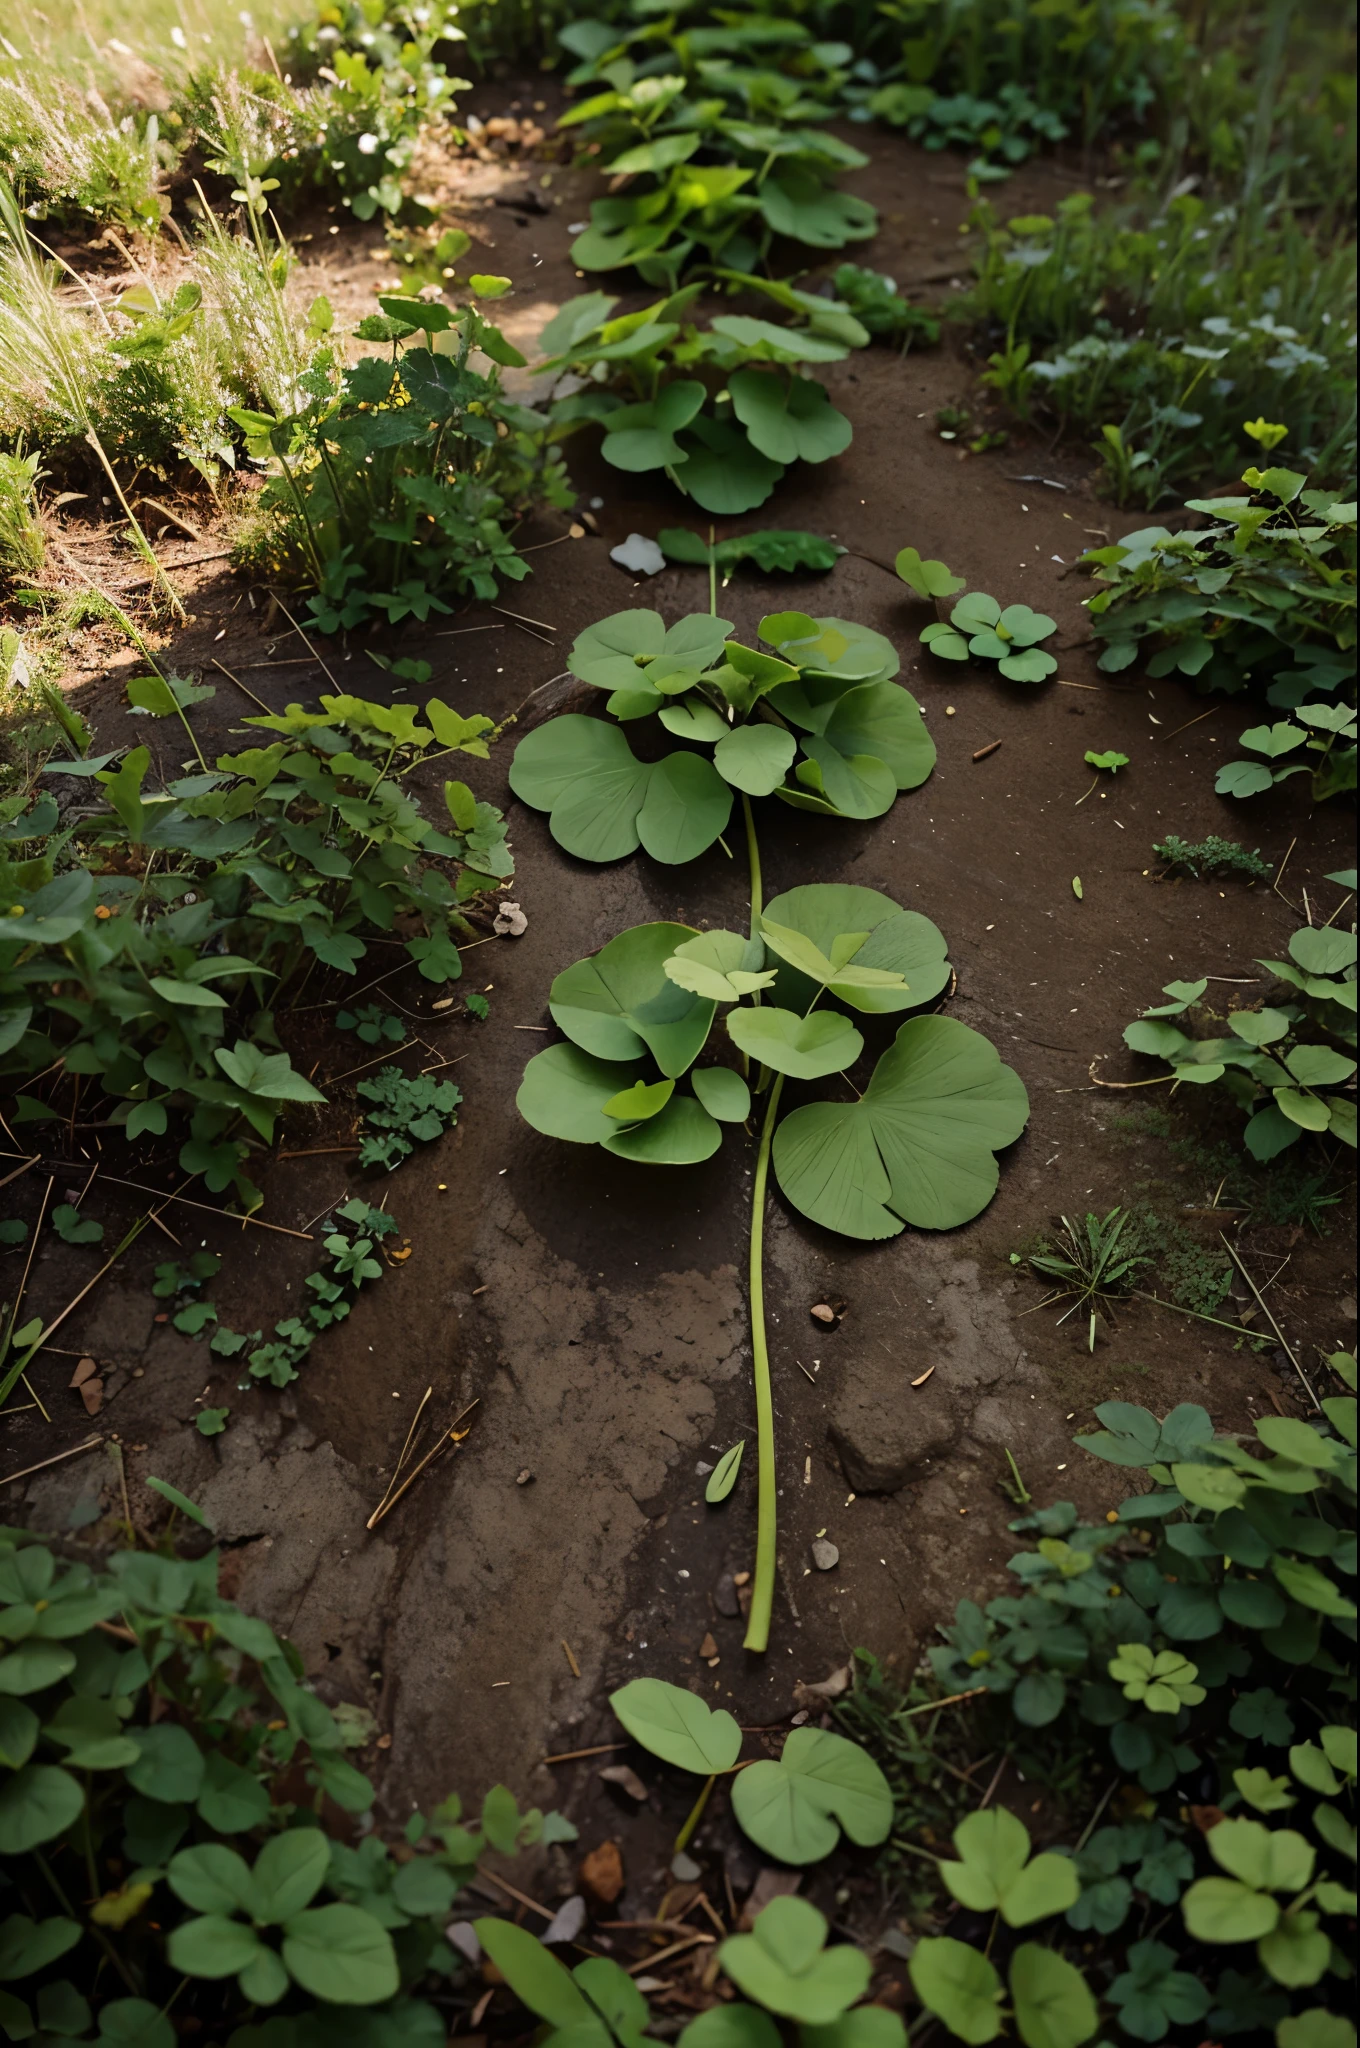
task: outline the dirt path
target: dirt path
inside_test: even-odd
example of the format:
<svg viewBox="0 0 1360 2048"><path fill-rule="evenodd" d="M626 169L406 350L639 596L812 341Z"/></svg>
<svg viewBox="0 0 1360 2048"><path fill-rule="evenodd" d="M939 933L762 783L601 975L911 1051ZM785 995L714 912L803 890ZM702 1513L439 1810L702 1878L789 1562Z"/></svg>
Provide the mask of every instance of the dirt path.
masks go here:
<svg viewBox="0 0 1360 2048"><path fill-rule="evenodd" d="M946 933L959 981L946 1009L991 1037L1027 1083L1033 1112L990 1209L963 1231L861 1248L821 1233L774 1202L768 1244L780 1483L780 1591L770 1656L745 1659L730 1578L752 1562L754 1487L706 1511L701 1474L752 1422L743 1278L751 1150L730 1143L709 1165L664 1175L540 1139L516 1117L513 1094L527 1056L543 1045L550 978L626 925L650 916L741 923L746 875L717 850L687 869L587 868L560 853L539 815L513 808L516 886L530 929L467 956L468 986L490 987L491 1020L446 1027L465 1100L458 1129L380 1184L412 1256L368 1290L285 1395L256 1388L154 1319L149 1268L173 1248L145 1240L66 1341L113 1364L103 1423L125 1444L134 1485L154 1471L202 1501L229 1551L228 1584L294 1637L323 1691L375 1706L384 1731L388 1810L496 1780L610 1826L592 1775L534 1771L543 1753L611 1739L607 1686L638 1671L690 1680L755 1724L789 1715L797 1680L820 1680L862 1643L907 1669L958 1599L994 1591L1012 1544L1000 1482L1008 1448L1040 1501L1071 1495L1094 1509L1122 1497L1122 1477L1070 1448L1095 1401L1117 1394L1160 1408L1199 1398L1227 1428L1292 1397L1270 1357L1236 1352L1232 1336L1136 1303L1090 1357L1074 1324L1059 1329L1009 1255L1073 1210L1102 1210L1158 1185L1182 1205L1213 1195L1140 1117L1148 1099L1093 1089L1087 1068L1134 1079L1119 1033L1173 975L1251 976L1301 919L1270 887L1159 882L1153 840L1223 831L1288 862L1286 897L1350 859L1340 807L1310 814L1291 782L1264 806L1231 811L1213 793L1213 769L1243 721L1225 702L1180 734L1202 708L1179 684L1100 679L1083 636L1085 580L1068 569L1091 535L1144 525L1089 494L1086 453L1023 442L975 459L937 438L935 408L970 395L972 369L951 342L933 353L862 352L827 377L856 434L847 457L789 479L767 522L834 534L850 551L827 579L734 583L720 605L748 641L763 611L790 604L858 619L893 637L940 751L932 779L872 825L826 824L787 810L762 822L767 894L813 878L862 881L929 915ZM670 493L625 499L626 478L581 460L582 502L598 496L601 535L545 549L514 607L550 624L550 648L479 606L453 623L500 628L459 639L403 639L460 707L505 714L558 674L574 633L604 613L645 602L670 615L707 606L702 575L670 570L643 586L608 559L609 544L684 516ZM918 642L929 615L885 567L906 543L945 559L976 586L1058 618L1061 681L1036 690L929 661ZM910 285L961 260L962 176L945 162L873 134L874 168L854 182L884 209L883 235L852 253ZM507 324L525 339L578 284L562 251L582 181L554 172L550 216L490 203L540 187L478 165L467 175L498 262L522 287ZM213 1299L237 1329L286 1313L317 1248L180 1211L179 1235L230 1254ZM1253 1242L1293 1257L1273 1300L1291 1338L1328 1348L1355 1335L1341 1213L1333 1238L1258 1230ZM371 1537L363 1530L427 1384L441 1413L479 1401L472 1434ZM266 643L230 575L205 570L175 663L260 660ZM266 1217L297 1230L352 1186L343 1157L280 1162L268 1175ZM11 1469L79 1440L86 1422L57 1356L35 1375L55 1427L25 1415L9 1449ZM55 1526L110 1479L94 1456L57 1467L27 1488L25 1517ZM365 237L346 235L341 259L316 270L347 312L372 301ZM271 704L314 696L323 679L303 667L245 676ZM123 732L116 676L82 685L103 748ZM40 1298L64 1299L90 1268L62 1246L38 1266ZM1133 766L1088 801L1084 751L1113 747ZM1034 171L1007 190L1014 211L1050 200L1068 174ZM204 1387L233 1410L227 1433L208 1443L191 1426ZM353 649L342 681L376 696L387 681ZM833 1572L811 1571L808 1544L824 1530L841 1552ZM506 805L507 741L481 785ZM225 683L212 710L222 732L244 707ZM827 1297L848 1305L832 1330L808 1316ZM111 1221L136 1198L108 1194Z"/></svg>

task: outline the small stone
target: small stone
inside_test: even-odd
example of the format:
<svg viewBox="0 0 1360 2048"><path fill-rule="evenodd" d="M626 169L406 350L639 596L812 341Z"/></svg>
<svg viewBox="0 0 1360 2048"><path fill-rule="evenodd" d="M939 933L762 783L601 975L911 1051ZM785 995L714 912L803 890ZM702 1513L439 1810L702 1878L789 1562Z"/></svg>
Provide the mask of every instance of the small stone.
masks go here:
<svg viewBox="0 0 1360 2048"><path fill-rule="evenodd" d="M816 1539L811 1546L811 1554L814 1565L819 1571L829 1571L838 1564L840 1554L836 1545L825 1539Z"/></svg>
<svg viewBox="0 0 1360 2048"><path fill-rule="evenodd" d="M719 1648L712 1634L709 1632L704 1635L698 1650L699 1656L705 1659L716 1658L719 1654Z"/></svg>
<svg viewBox="0 0 1360 2048"><path fill-rule="evenodd" d="M670 1868L672 1876L680 1883L697 1883L702 1877L702 1866L682 1850L673 1857Z"/></svg>
<svg viewBox="0 0 1360 2048"><path fill-rule="evenodd" d="M632 573L650 576L657 574L666 567L666 558L656 541L637 533L630 533L625 541L610 550L610 559Z"/></svg>
<svg viewBox="0 0 1360 2048"><path fill-rule="evenodd" d="M89 1378L81 1383L79 1390L86 1412L91 1416L98 1414L103 1405L104 1395L103 1382L98 1378Z"/></svg>
<svg viewBox="0 0 1360 2048"><path fill-rule="evenodd" d="M612 1906L623 1890L625 1879L621 1853L617 1844L612 1841L606 1841L590 1852L580 1865L577 1879L589 1902L602 1906Z"/></svg>
<svg viewBox="0 0 1360 2048"><path fill-rule="evenodd" d="M719 1580L714 1591L714 1603L719 1614L727 1618L737 1618L740 1611L735 1583L731 1574L724 1574Z"/></svg>
<svg viewBox="0 0 1360 2048"><path fill-rule="evenodd" d="M585 1926L587 1914L586 1899L578 1893L571 1896L559 1909L548 1926L538 1938L545 1945L575 1942Z"/></svg>
<svg viewBox="0 0 1360 2048"><path fill-rule="evenodd" d="M827 1303L819 1303L811 1306L809 1313L813 1318L826 1325L834 1325L837 1319L834 1311Z"/></svg>
<svg viewBox="0 0 1360 2048"><path fill-rule="evenodd" d="M517 1474L515 1483L519 1486L525 1486L533 1481L534 1475L531 1469L526 1467Z"/></svg>

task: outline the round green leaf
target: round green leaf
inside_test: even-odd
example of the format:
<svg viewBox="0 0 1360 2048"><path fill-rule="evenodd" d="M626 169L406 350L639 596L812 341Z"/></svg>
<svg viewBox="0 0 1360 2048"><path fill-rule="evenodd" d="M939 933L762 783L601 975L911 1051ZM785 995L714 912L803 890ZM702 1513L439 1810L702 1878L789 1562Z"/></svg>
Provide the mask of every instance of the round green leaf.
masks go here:
<svg viewBox="0 0 1360 2048"><path fill-rule="evenodd" d="M764 503L784 474L784 466L759 453L741 427L700 413L685 432L681 445L686 458L674 479L704 510L723 516L737 516Z"/></svg>
<svg viewBox="0 0 1360 2048"><path fill-rule="evenodd" d="M429 1857L419 1857L398 1867L392 1878L392 1895L398 1906L413 1918L448 1915L459 1887L458 1879L451 1872Z"/></svg>
<svg viewBox="0 0 1360 2048"><path fill-rule="evenodd" d="M969 652L968 642L950 627L942 622L938 622L924 629L920 640L936 657L954 661L967 661Z"/></svg>
<svg viewBox="0 0 1360 2048"><path fill-rule="evenodd" d="M684 698L677 703L664 703L659 714L662 725L679 738L701 744L715 744L732 736L732 728L717 709L698 696Z"/></svg>
<svg viewBox="0 0 1360 2048"><path fill-rule="evenodd" d="M125 1775L133 1788L148 1797L169 1803L195 1801L202 1787L204 1775L204 1757L188 1730L172 1723L163 1723L155 1727L131 1730L140 1752L137 1761L127 1766Z"/></svg>
<svg viewBox="0 0 1360 2048"><path fill-rule="evenodd" d="M1320 2008L1314 2008L1306 2012L1285 2017L1276 2024L1276 2048L1355 2048L1356 2030L1351 2021ZM722 2048L715 2039L710 2048Z"/></svg>
<svg viewBox="0 0 1360 2048"><path fill-rule="evenodd" d="M732 809L732 791L707 758L691 753L675 753L654 764L636 822L638 838L649 855L666 864L683 864L707 849L726 828Z"/></svg>
<svg viewBox="0 0 1360 2048"><path fill-rule="evenodd" d="M745 1440L742 1439L724 1454L708 1479L705 1490L705 1499L708 1504L719 1504L729 1496L735 1486L745 1448Z"/></svg>
<svg viewBox="0 0 1360 2048"><path fill-rule="evenodd" d="M1055 658L1044 650L1031 647L1016 653L1004 653L999 662L1000 673L1008 679L1023 682L1036 682L1044 680L1056 671L1058 664Z"/></svg>
<svg viewBox="0 0 1360 2048"><path fill-rule="evenodd" d="M287 1993L290 1981L282 1960L272 1949L261 1945L252 1959L238 1975L238 1986L243 1997L250 2003L263 2006L277 2004Z"/></svg>
<svg viewBox="0 0 1360 2048"><path fill-rule="evenodd" d="M925 600L950 596L964 588L966 579L954 575L942 561L922 558L914 547L907 547L899 551L895 562L896 574Z"/></svg>
<svg viewBox="0 0 1360 2048"><path fill-rule="evenodd" d="M946 943L937 927L920 913L902 910L889 896L875 890L848 884L809 884L780 895L767 905L765 917L810 939L823 954L828 954L837 935L849 932L868 934L847 965L903 975L907 987L861 986L844 977L829 983L832 994L852 1008L867 1014L882 1014L917 1007L933 999L948 984L950 973ZM805 1010L813 995L813 982L791 967L780 969L776 993L787 1007Z"/></svg>
<svg viewBox="0 0 1360 2048"><path fill-rule="evenodd" d="M1231 1878L1206 1877L1191 1886L1182 1899L1182 1911L1187 1930L1194 1939L1212 1943L1235 1943L1257 1939L1273 1930L1279 1917L1279 1909L1273 1898Z"/></svg>
<svg viewBox="0 0 1360 2048"><path fill-rule="evenodd" d="M727 1021L729 1035L741 1051L775 1071L801 1079L813 1079L844 1070L855 1063L863 1049L863 1038L857 1029L836 1012L816 1011L805 1017L791 1011L764 1006L731 1011Z"/></svg>
<svg viewBox="0 0 1360 2048"><path fill-rule="evenodd" d="M1011 1960L1009 1979L1018 2031L1027 2048L1077 2048L1097 2030L1099 2018L1096 2002L1080 1970L1050 1949L1035 1943L1021 1944Z"/></svg>
<svg viewBox="0 0 1360 2048"><path fill-rule="evenodd" d="M666 1105L673 1093L675 1084L670 1078L650 1084L640 1080L613 1096L604 1106L604 1115L621 1122L642 1122L658 1114Z"/></svg>
<svg viewBox="0 0 1360 2048"><path fill-rule="evenodd" d="M863 1099L852 1104L816 1103L795 1110L776 1130L773 1155L780 1186L793 1204L823 1226L857 1237L880 1238L897 1234L905 1221L919 1228L950 1229L978 1214L994 1196L999 1176L993 1152L1017 1138L1028 1116L1028 1098L1019 1077L1001 1062L990 1041L953 1019L933 1017L907 1021L877 1066Z"/></svg>
<svg viewBox="0 0 1360 2048"><path fill-rule="evenodd" d="M848 687L859 682L890 680L900 672L901 658L892 642L872 629L834 616L814 617L795 612L768 615L760 622L759 636L808 676L833 678Z"/></svg>
<svg viewBox="0 0 1360 2048"><path fill-rule="evenodd" d="M841 248L847 241L872 237L878 226L878 215L870 203L825 184L808 169L785 167L777 178L768 176L759 187L761 213L774 233L817 248Z"/></svg>
<svg viewBox="0 0 1360 2048"><path fill-rule="evenodd" d="M1290 940L1288 949L1292 959L1307 973L1313 975L1337 975L1356 964L1357 956L1357 939L1355 933L1328 927L1304 927L1295 932Z"/></svg>
<svg viewBox="0 0 1360 2048"><path fill-rule="evenodd" d="M1000 2009L1003 1987L995 1968L980 1951L951 1937L926 1937L919 1940L908 1965L914 1990L926 2009L944 2021L949 2030L973 2048L982 2048L1003 2030Z"/></svg>
<svg viewBox="0 0 1360 2048"><path fill-rule="evenodd" d="M62 1644L38 1640L30 1640L20 1644L0 1661L0 1695L21 1696L44 1690L69 1674L75 1667L76 1655Z"/></svg>
<svg viewBox="0 0 1360 2048"><path fill-rule="evenodd" d="M777 373L745 368L731 375L728 386L737 418L743 423L755 448L770 459L787 465L798 459L816 463L843 453L853 439L850 422L835 408L823 386L813 378L796 376L789 380Z"/></svg>
<svg viewBox="0 0 1360 2048"><path fill-rule="evenodd" d="M751 1098L748 1084L740 1075L725 1067L693 1068L690 1078L695 1094L711 1116L722 1122L744 1123L751 1113Z"/></svg>
<svg viewBox="0 0 1360 2048"><path fill-rule="evenodd" d="M855 819L869 819L884 815L891 807L898 791L894 772L876 755L844 755L832 740L811 735L800 742L806 759L795 772L800 789L780 789L779 795L795 807L813 809Z"/></svg>
<svg viewBox="0 0 1360 2048"><path fill-rule="evenodd" d="M793 736L783 728L767 724L741 726L725 732L715 748L714 764L725 781L750 795L759 796L771 794L782 782L796 755L797 744Z"/></svg>
<svg viewBox="0 0 1360 2048"><path fill-rule="evenodd" d="M624 735L614 726L580 714L564 714L526 736L518 746L507 778L514 793L533 808L550 812L550 831L561 846L581 858L601 862L622 858L639 845L637 818L648 792L653 769L635 758Z"/></svg>
<svg viewBox="0 0 1360 2048"><path fill-rule="evenodd" d="M170 2020L149 2001L139 1998L125 1998L102 2005L98 2016L100 2031L96 2048L174 2048L178 2037Z"/></svg>
<svg viewBox="0 0 1360 2048"><path fill-rule="evenodd" d="M782 2039L774 2022L767 2014L745 2004L718 2004L701 2014L688 2025L680 2037L679 2048L782 2048ZM1348 2048L1348 2044L1318 2041L1289 2044L1289 2048ZM886 2044L886 2048L896 2048L896 2044Z"/></svg>
<svg viewBox="0 0 1360 2048"><path fill-rule="evenodd" d="M167 1948L171 1968L186 1976L215 1980L236 1974L256 1960L263 1945L252 1927L239 1920L216 1914L208 1914L184 1922L170 1931Z"/></svg>
<svg viewBox="0 0 1360 2048"><path fill-rule="evenodd" d="M315 1826L292 1828L268 1841L261 1850L252 1873L256 1901L252 1917L265 1924L284 1923L307 1907L325 1879L329 1858L329 1841L323 1832Z"/></svg>
<svg viewBox="0 0 1360 2048"><path fill-rule="evenodd" d="M604 1114L604 1104L639 1073L637 1067L601 1061L569 1043L549 1048L529 1061L516 1096L517 1109L529 1124L544 1135L577 1143L604 1143L617 1135L617 1125Z"/></svg>
<svg viewBox="0 0 1360 2048"><path fill-rule="evenodd" d="M617 613L594 623L578 636L567 657L568 670L579 679L607 692L635 686L646 664L664 651L666 629L662 617L656 610L640 608ZM555 722L553 730L560 728L561 720Z"/></svg>
<svg viewBox="0 0 1360 2048"><path fill-rule="evenodd" d="M847 757L870 756L883 762L893 776L898 791L919 787L929 776L936 762L936 747L926 728L915 699L902 686L889 682L874 682L852 689L839 699L824 729L823 737Z"/></svg>
<svg viewBox="0 0 1360 2048"><path fill-rule="evenodd" d="M741 1749L741 1731L732 1716L723 1709L713 1710L694 1693L651 1677L633 1680L610 1695L610 1705L629 1735L655 1756L682 1769L705 1776L730 1769Z"/></svg>
<svg viewBox="0 0 1360 2048"><path fill-rule="evenodd" d="M994 598L983 592L969 592L952 610L949 623L956 631L972 637L997 625L1002 615L1002 609Z"/></svg>
<svg viewBox="0 0 1360 2048"><path fill-rule="evenodd" d="M548 1005L555 1022L576 1044L603 1060L629 1060L650 1051L665 1075L675 1079L693 1063L707 1038L714 1014L713 1002L683 987L665 973L665 963L680 946L697 938L692 927L660 921L631 928L607 943L597 954L578 962L554 979Z"/></svg>
<svg viewBox="0 0 1360 2048"><path fill-rule="evenodd" d="M79 1923L65 1917L53 1917L37 1922L22 1914L11 1914L0 1925L0 1981L13 1982L45 1969L79 1942L83 1931Z"/></svg>
<svg viewBox="0 0 1360 2048"><path fill-rule="evenodd" d="M662 1165L684 1165L700 1163L719 1149L722 1130L701 1103L689 1096L674 1096L657 1115L629 1130L617 1131L605 1141L605 1149L617 1156L643 1163Z"/></svg>
<svg viewBox="0 0 1360 2048"><path fill-rule="evenodd" d="M790 1733L779 1761L762 1761L739 1773L732 1787L733 1810L741 1827L762 1850L787 1862L802 1864L818 1860L835 1846L838 1821L852 1841L865 1847L884 1841L892 1825L891 1789L878 1765L859 1745L829 1731L800 1728Z"/></svg>
<svg viewBox="0 0 1360 2048"><path fill-rule="evenodd" d="M218 1834L243 1834L268 1820L271 1808L267 1788L250 1772L214 1749L205 1758L204 1783L197 1802L198 1816Z"/></svg>
<svg viewBox="0 0 1360 2048"><path fill-rule="evenodd" d="M238 1853L222 1844L206 1843L182 1850L171 1858L167 1872L168 1881L174 1894L197 1913L229 1917L241 1911L253 1915L256 1902L255 1886L248 1865Z"/></svg>
<svg viewBox="0 0 1360 2048"><path fill-rule="evenodd" d="M1282 1916L1274 1929L1261 1938L1258 1944L1258 1957L1272 1978L1289 1989L1303 1988L1318 1983L1329 1967L1332 1945L1315 1912L1304 1911ZM1348 1902L1353 1912L1354 1895L1351 1891Z"/></svg>
<svg viewBox="0 0 1360 2048"><path fill-rule="evenodd" d="M401 1984L390 1934L373 1915L354 1905L335 1903L302 1912L285 1924L282 1951L284 1963L293 1979L304 1989L332 2004L372 2005L394 1996Z"/></svg>
<svg viewBox="0 0 1360 2048"><path fill-rule="evenodd" d="M63 1833L80 1815L85 1799L78 1781L58 1766L29 1763L0 1785L0 1854L17 1857Z"/></svg>

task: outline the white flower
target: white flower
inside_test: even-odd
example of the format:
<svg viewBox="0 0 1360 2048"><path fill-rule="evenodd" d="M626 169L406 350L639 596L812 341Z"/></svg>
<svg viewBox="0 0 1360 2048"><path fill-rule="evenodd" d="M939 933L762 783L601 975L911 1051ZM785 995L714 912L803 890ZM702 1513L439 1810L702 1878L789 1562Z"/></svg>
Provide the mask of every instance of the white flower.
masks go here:
<svg viewBox="0 0 1360 2048"><path fill-rule="evenodd" d="M188 49L187 40L182 29L177 26L172 26L169 32L172 43L181 50Z"/></svg>
<svg viewBox="0 0 1360 2048"><path fill-rule="evenodd" d="M359 136L357 146L359 152L365 155L373 155L379 147L379 138L371 132L367 132Z"/></svg>

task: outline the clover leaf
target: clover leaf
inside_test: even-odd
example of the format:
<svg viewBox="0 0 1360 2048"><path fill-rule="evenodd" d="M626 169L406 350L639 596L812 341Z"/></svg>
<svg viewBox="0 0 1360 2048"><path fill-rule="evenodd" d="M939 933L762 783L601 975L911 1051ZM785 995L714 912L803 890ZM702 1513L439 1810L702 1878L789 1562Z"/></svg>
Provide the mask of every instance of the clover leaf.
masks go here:
<svg viewBox="0 0 1360 2048"><path fill-rule="evenodd" d="M803 937L828 962L834 960L837 941L847 934L858 936L859 945L843 954L825 984L833 996L858 1012L878 1015L918 1007L933 1000L948 984L951 972L945 940L935 925L918 912L906 911L881 891L850 884L808 884L776 897L766 907L762 920ZM786 964L778 970L778 999L791 1009L806 1010L813 997L817 975L799 971L797 961L781 947L771 946Z"/></svg>
<svg viewBox="0 0 1360 2048"><path fill-rule="evenodd" d="M988 593L969 592L953 607L948 625L936 622L922 633L922 643L943 659L961 660L968 656L996 661L1003 676L1015 681L1039 681L1056 671L1057 661L1037 645L1058 630L1055 620L1024 605L1001 606Z"/></svg>
<svg viewBox="0 0 1360 2048"><path fill-rule="evenodd" d="M879 1062L862 1098L853 1103L811 1103L793 1111L776 1130L773 1154L777 1178L788 1199L814 1221L850 1236L873 1239L897 1235L908 1222L919 1228L952 1228L979 1213L994 1195L999 1176L994 1152L1017 1138L1028 1117L1028 1099L1022 1083L985 1038L953 1019L931 1017L907 1021Z"/></svg>
<svg viewBox="0 0 1360 2048"><path fill-rule="evenodd" d="M897 555L895 565L897 575L921 597L929 600L939 597L948 597L965 588L966 579L955 575L942 561L922 558L914 547L904 547Z"/></svg>
<svg viewBox="0 0 1360 2048"><path fill-rule="evenodd" d="M751 1933L730 1936L717 1951L722 1968L741 1990L770 2011L809 2026L830 2026L868 1989L871 1972L868 1956L848 1942L826 1949L827 1921L809 1901L793 1896L776 1897L756 1916ZM746 1771L737 1781L738 1786L752 1774Z"/></svg>
<svg viewBox="0 0 1360 2048"><path fill-rule="evenodd" d="M618 859L642 845L656 860L678 865L697 856L724 831L732 808L731 790L705 758L688 754L671 755L653 764L640 763L617 728L579 714L565 714L527 736L517 747L508 778L515 794L535 809L548 810L551 834L567 851L596 863Z"/></svg>
<svg viewBox="0 0 1360 2048"><path fill-rule="evenodd" d="M1046 1852L1030 1859L1030 1837L1022 1823L1002 1807L970 1814L954 1832L953 1839L960 1861L942 1861L938 1869L948 1889L962 1904L976 1911L998 1911L1009 1926L1018 1927L1076 1905L1080 1890L1077 1867L1071 1858Z"/></svg>
<svg viewBox="0 0 1360 2048"><path fill-rule="evenodd" d="M886 1839L892 1825L893 1804L890 1786L876 1762L859 1745L825 1729L798 1728L788 1736L779 1760L762 1760L739 1773L732 1784L732 1810L745 1833L767 1854L798 1865L820 1860L836 1846L839 1826L859 1846L874 1846Z"/></svg>
<svg viewBox="0 0 1360 2048"><path fill-rule="evenodd" d="M833 406L823 386L809 376L786 379L776 373L747 369L735 372L728 380L735 415L746 428L752 446L768 459L786 465L798 459L819 463L844 452L853 437L850 422Z"/></svg>
<svg viewBox="0 0 1360 2048"><path fill-rule="evenodd" d="M1107 1996L1118 2010L1122 2030L1138 2041L1160 2042L1173 2025L1190 2025L1204 2018L1210 2003L1209 1992L1196 1976L1176 1968L1177 1952L1165 1943L1148 1939L1131 1944L1127 1953L1127 1968L1114 1979Z"/></svg>
<svg viewBox="0 0 1360 2048"><path fill-rule="evenodd" d="M1115 774L1121 769L1129 765L1129 757L1119 752L1112 750L1101 752L1088 751L1084 755L1086 763L1097 769Z"/></svg>
<svg viewBox="0 0 1360 2048"><path fill-rule="evenodd" d="M1121 1684L1125 1698L1142 1704L1150 1712L1177 1714L1181 1708L1197 1705L1206 1697L1205 1688L1195 1683L1198 1674L1197 1667L1180 1653L1171 1650L1155 1653L1145 1643L1120 1644L1117 1656L1107 1664L1109 1675Z"/></svg>

